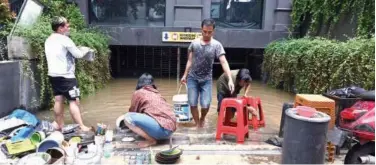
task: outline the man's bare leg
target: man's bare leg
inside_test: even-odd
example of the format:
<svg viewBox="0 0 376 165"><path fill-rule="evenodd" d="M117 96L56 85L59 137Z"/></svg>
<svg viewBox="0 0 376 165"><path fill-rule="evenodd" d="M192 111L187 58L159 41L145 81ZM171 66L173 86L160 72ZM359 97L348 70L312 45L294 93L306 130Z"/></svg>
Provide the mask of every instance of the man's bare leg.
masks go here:
<svg viewBox="0 0 376 165"><path fill-rule="evenodd" d="M71 116L73 119L75 123L79 124L80 127L82 131L90 131L90 128L85 126L83 123L82 118L80 112L79 106L78 105L78 101L69 101L70 111Z"/></svg>
<svg viewBox="0 0 376 165"><path fill-rule="evenodd" d="M153 138L151 137L145 132L140 128L132 125L133 124L128 123L127 120L123 120L126 122L124 122L127 127L135 133L146 139L146 141L138 143L138 146L142 148L143 148L154 145L158 142Z"/></svg>
<svg viewBox="0 0 376 165"><path fill-rule="evenodd" d="M191 113L194 120L196 126L198 127L199 125L199 116L198 107L196 106L192 106L191 109Z"/></svg>
<svg viewBox="0 0 376 165"><path fill-rule="evenodd" d="M55 129L56 130L61 131L64 125L64 97L61 95L57 95L59 96L55 96L54 110L55 122L54 120L53 125Z"/></svg>
<svg viewBox="0 0 376 165"><path fill-rule="evenodd" d="M205 122L205 118L209 110L209 108L201 108L201 117L199 121L199 127L202 128L204 127Z"/></svg>

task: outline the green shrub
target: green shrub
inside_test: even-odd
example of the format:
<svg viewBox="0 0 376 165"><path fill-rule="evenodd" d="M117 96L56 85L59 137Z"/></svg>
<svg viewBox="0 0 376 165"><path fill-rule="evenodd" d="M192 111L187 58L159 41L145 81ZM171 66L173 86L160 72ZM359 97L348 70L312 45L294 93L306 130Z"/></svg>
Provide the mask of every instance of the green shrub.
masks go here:
<svg viewBox="0 0 376 165"><path fill-rule="evenodd" d="M37 72L35 73L40 79L37 81L41 87L41 100L43 104L42 106L49 106L53 99L52 96L52 92L47 73L48 69L44 49L44 43L47 38L52 32L50 24L50 20L52 16L63 16L67 18L71 26L70 36L77 46L86 46L95 49L96 53L96 58L94 62L89 62L82 60L76 60L76 77L80 87L81 95L84 96L93 93L98 89L103 87L111 77L109 71L109 56L110 52L108 46L108 39L110 38L103 33L95 29L85 27L84 18L77 7L71 4L66 4L65 1L59 0L55 0L48 4L48 0L41 1L47 6L47 10L34 26L30 28L18 29L16 30L15 34L26 38L31 45L32 51L38 57ZM30 72L30 69L27 69L28 74L35 74Z"/></svg>
<svg viewBox="0 0 376 165"><path fill-rule="evenodd" d="M278 88L283 82L283 89L289 91L293 91L295 87L298 93L322 93L328 90L340 88L352 85L357 85L366 89L374 89L375 85L375 43L374 36L371 38L356 38L343 42L321 38L306 38L277 41L268 45L265 51L262 68L262 72L268 76L268 84Z"/></svg>
<svg viewBox="0 0 376 165"><path fill-rule="evenodd" d="M370 37L375 31L375 0L292 0L292 10L291 14L292 24L292 31L303 26L307 26L309 36L316 36L321 33L330 38L334 30L336 30L336 26L341 26L341 18L350 18L353 23L355 20L356 26L352 29L356 36L365 36ZM322 27L326 26L326 28Z"/></svg>
<svg viewBox="0 0 376 165"><path fill-rule="evenodd" d="M0 26L8 23L14 20L15 16L15 14L10 11L9 3L8 0L0 0Z"/></svg>

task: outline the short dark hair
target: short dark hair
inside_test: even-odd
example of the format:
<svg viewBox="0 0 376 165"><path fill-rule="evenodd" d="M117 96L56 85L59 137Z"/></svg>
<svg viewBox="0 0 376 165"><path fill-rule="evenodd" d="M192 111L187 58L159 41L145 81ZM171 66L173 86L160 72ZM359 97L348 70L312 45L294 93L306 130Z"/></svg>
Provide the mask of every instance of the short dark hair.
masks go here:
<svg viewBox="0 0 376 165"><path fill-rule="evenodd" d="M155 89L157 89L154 83L154 80L151 74L147 73L144 73L139 77L138 82L136 86L136 90L138 90L146 86L151 86Z"/></svg>
<svg viewBox="0 0 376 165"><path fill-rule="evenodd" d="M65 26L66 22L67 24L67 19L61 16L56 16L52 18L51 23L51 27L54 32L57 32L58 28L61 27Z"/></svg>
<svg viewBox="0 0 376 165"><path fill-rule="evenodd" d="M215 21L212 19L204 19L201 24L201 28L205 26L213 26L213 29L215 29Z"/></svg>
<svg viewBox="0 0 376 165"><path fill-rule="evenodd" d="M244 68L242 68L242 70L241 68L236 76L236 79L239 80L243 80L247 82L253 81L252 80L252 79L250 75L250 71L248 69Z"/></svg>

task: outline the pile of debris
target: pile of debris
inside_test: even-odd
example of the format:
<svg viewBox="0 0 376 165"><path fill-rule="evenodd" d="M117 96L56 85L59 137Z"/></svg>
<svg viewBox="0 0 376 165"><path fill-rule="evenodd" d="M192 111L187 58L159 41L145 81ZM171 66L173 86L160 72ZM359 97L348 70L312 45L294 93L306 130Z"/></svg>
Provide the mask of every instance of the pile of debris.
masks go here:
<svg viewBox="0 0 376 165"><path fill-rule="evenodd" d="M105 139L103 135L95 136L95 132L81 132L77 124L66 125L61 132L54 130L52 123L45 121L41 121L32 114L22 109L16 109L9 115L0 119L0 164L96 164L100 163L102 158Z"/></svg>

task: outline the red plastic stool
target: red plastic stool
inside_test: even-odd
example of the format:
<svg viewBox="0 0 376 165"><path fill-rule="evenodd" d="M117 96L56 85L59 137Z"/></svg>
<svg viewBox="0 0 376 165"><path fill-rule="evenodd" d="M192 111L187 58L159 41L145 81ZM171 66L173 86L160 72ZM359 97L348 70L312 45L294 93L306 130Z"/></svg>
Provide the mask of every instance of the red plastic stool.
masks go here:
<svg viewBox="0 0 376 165"><path fill-rule="evenodd" d="M256 115L252 115L252 118L248 120L248 125L252 126L255 130L259 128L257 127L264 127L265 125L264 115L261 103L261 99L258 97L253 97L247 96L249 97L243 97L243 99L245 99L247 103L247 105L251 106L257 110L258 112L258 116Z"/></svg>
<svg viewBox="0 0 376 165"><path fill-rule="evenodd" d="M237 136L237 143L244 143L245 137L249 138L248 137L248 115L247 111L245 107L246 103L247 103L245 99L237 98L225 98L224 100L223 98L221 105L218 119L216 135L216 140L218 141L220 140L223 133L230 134ZM230 113L231 108L235 108L236 109L237 117L237 121L235 122L231 122L230 115L231 111Z"/></svg>

